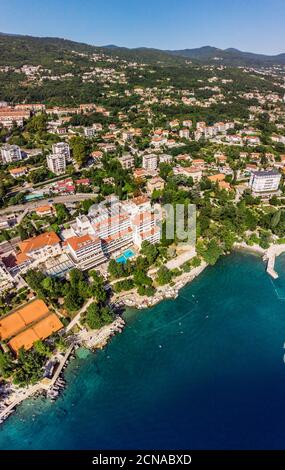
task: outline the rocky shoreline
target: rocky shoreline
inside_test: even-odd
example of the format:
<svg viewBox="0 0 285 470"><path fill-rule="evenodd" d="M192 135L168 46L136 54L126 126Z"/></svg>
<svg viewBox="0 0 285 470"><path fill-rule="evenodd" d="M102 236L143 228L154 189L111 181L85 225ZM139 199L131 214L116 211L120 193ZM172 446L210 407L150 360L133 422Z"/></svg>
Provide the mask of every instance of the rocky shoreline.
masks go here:
<svg viewBox="0 0 285 470"><path fill-rule="evenodd" d="M203 261L200 266L191 270L189 273L184 273L176 278L175 279L174 285L167 285L159 287L156 292L154 296L150 297L145 297L139 296L134 290L126 293L126 292L116 296L114 299L114 303L119 307L127 307L137 309L144 309L152 307L164 300L171 299L175 299L179 295L179 291L186 285L192 281L197 277L205 270L208 265Z"/></svg>

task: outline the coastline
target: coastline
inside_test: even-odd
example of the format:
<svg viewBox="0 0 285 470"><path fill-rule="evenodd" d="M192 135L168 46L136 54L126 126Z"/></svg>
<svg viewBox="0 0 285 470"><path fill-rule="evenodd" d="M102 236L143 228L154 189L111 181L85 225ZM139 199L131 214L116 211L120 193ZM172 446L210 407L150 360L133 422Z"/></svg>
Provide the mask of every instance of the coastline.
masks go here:
<svg viewBox="0 0 285 470"><path fill-rule="evenodd" d="M179 295L179 291L185 286L191 282L197 277L206 269L208 265L206 262L202 262L200 266L193 269L189 272L176 277L174 281L173 285L166 285L158 287L154 296L152 297L140 296L133 290L126 293L121 293L115 296L113 301L117 305L121 307L129 307L137 309L144 309L152 307L164 300L171 299L175 299Z"/></svg>
<svg viewBox="0 0 285 470"><path fill-rule="evenodd" d="M63 387L61 375L68 363L70 357L76 348L80 345L92 350L101 349L105 347L112 336L119 332L120 334L125 326L125 322L122 317L118 316L110 325L103 326L100 330L89 331L84 329L73 337L73 341L70 345L56 373L52 379L44 379L34 385L20 389L14 389L7 399L2 400L5 408L0 410L0 426L14 411L17 406L27 399L45 393L47 397L54 399L53 391L59 379L59 387ZM175 278L173 285L160 286L153 297L142 297L132 291L125 293L115 294L112 299L112 304L117 308L127 307L140 310L149 308L156 305L164 300L177 298L180 290L200 275L208 266L207 262L202 262L200 266ZM285 244L279 245L271 245L266 251L257 245L250 246L243 242L234 244L234 250L259 255L265 260L269 260L271 256L278 256L285 252Z"/></svg>
<svg viewBox="0 0 285 470"><path fill-rule="evenodd" d="M57 389L57 381L59 381L58 387L62 387L62 380L61 375L68 363L70 357L76 347L82 346L92 350L103 349L111 338L117 333L121 333L125 325L125 321L119 315L111 324L103 327L99 330L89 331L84 329L74 336L73 341L64 357L56 373L52 379L44 379L34 385L20 389L14 389L7 399L3 400L4 409L0 409L0 425L16 410L14 409L25 400L44 393L48 397L54 400L56 397L54 390ZM119 295L112 299L113 305L118 308L127 307L138 309L144 309L152 307L164 300L177 298L179 294L180 289L191 282L203 272L208 265L204 261L200 266L192 270L188 273L184 273L176 278L173 286L166 285L158 288L155 295L151 299L147 297L142 297L132 292L120 295L124 298L122 300Z"/></svg>
<svg viewBox="0 0 285 470"><path fill-rule="evenodd" d="M21 404L24 400L43 394L48 398L54 400L59 396L60 390L66 386L62 375L69 361L73 357L74 350L80 346L93 350L105 347L109 339L117 333L120 333L125 323L121 317L117 317L111 324L105 326L98 330L91 331L83 330L77 335L74 336L73 340L64 355L55 355L53 359L59 359L58 366L55 373L51 379L44 378L39 382L33 385L27 387L10 389L10 393L0 402L0 425L14 412L16 407Z"/></svg>

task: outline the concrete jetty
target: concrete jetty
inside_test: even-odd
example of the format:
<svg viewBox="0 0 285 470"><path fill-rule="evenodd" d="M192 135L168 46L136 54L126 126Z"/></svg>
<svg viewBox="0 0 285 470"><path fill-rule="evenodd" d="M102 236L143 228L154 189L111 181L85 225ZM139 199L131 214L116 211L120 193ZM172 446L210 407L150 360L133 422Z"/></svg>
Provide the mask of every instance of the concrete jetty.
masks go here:
<svg viewBox="0 0 285 470"><path fill-rule="evenodd" d="M278 279L278 274L275 270L275 261L276 257L275 253L270 253L269 258L268 256L267 268L266 270L269 275L274 279Z"/></svg>

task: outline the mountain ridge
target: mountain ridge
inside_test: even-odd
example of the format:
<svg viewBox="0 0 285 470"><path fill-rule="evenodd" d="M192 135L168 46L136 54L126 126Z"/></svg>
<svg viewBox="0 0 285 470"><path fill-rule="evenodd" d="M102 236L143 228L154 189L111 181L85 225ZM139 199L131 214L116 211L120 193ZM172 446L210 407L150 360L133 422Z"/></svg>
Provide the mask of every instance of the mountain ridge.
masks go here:
<svg viewBox="0 0 285 470"><path fill-rule="evenodd" d="M70 51L74 48L79 51L93 52L100 51L110 55L114 54L118 54L125 58L144 61L145 60L153 63L161 61L172 62L190 60L196 63L207 64L215 64L219 63L231 66L258 66L285 65L285 53L270 55L247 52L231 47L223 49L208 45L197 48L189 48L174 50L167 50L145 47L130 48L111 44L103 46L99 46L76 41L69 39L54 37L39 37L9 33L4 33L0 32L0 46L3 53L2 56L1 64L13 62L13 58L28 60L31 49L35 56L41 54L59 51L59 52Z"/></svg>

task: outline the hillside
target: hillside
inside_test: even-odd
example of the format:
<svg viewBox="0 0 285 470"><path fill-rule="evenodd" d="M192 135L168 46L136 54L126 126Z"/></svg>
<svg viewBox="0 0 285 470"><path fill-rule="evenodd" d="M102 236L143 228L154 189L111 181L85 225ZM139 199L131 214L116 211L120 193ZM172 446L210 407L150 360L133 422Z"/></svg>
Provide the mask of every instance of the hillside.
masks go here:
<svg viewBox="0 0 285 470"><path fill-rule="evenodd" d="M58 105L74 106L86 102L99 102L103 105L123 109L127 106L138 104L138 99L132 95L135 87L151 88L156 87L164 91L164 97L173 89L194 93L197 98L209 98L216 92L209 87L209 81L213 75L207 64L220 65L221 62L230 66L222 70L217 67L215 71L216 79L220 81L221 92L235 94L240 91L248 91L257 90L280 93L281 79L272 82L266 73L263 77L255 72L246 73L242 70L232 66L233 62L237 66L244 62L253 64L253 60L257 61L256 55L232 50L222 51L208 46L198 49L179 51L163 51L147 48L129 49L113 45L98 47L59 38L42 38L4 34L0 34L0 99L11 103L32 102L43 102L51 106ZM220 53L228 58L217 60Z"/></svg>
<svg viewBox="0 0 285 470"><path fill-rule="evenodd" d="M103 53L109 56L116 56L126 60L134 60L139 62L156 63L158 60L166 63L184 63L184 58L177 56L175 57L167 52L158 50L145 48L131 49L114 46L99 47L60 38L43 37L43 38L29 36L13 35L0 33L0 66L21 66L28 63L34 65L40 65L49 67L55 61L64 59L65 60L74 59L74 51L83 54L90 54ZM82 56L79 62L86 62Z"/></svg>
<svg viewBox="0 0 285 470"><path fill-rule="evenodd" d="M240 51L233 48L229 48L224 50L209 46L201 47L202 48L167 51L170 54L204 62L212 62L210 63L220 62L226 65L239 66L266 66L274 64L285 65L285 54L281 54L273 56Z"/></svg>
<svg viewBox="0 0 285 470"><path fill-rule="evenodd" d="M273 56L241 51L233 48L229 48L224 50L209 46L191 49L175 50L163 50L142 47L138 48L132 48L121 47L114 45L107 45L103 47L99 47L60 38L43 37L43 38L0 33L0 46L1 50L0 61L0 65L20 66L28 62L36 65L49 66L53 60L69 59L74 56L73 52L86 54L103 53L110 56L115 56L119 57L123 60L133 60L139 62L154 63L161 62L169 64L181 64L185 59L189 59L195 62L210 63L217 63L221 62L226 65L235 66L265 66L274 64L285 65L285 53Z"/></svg>

